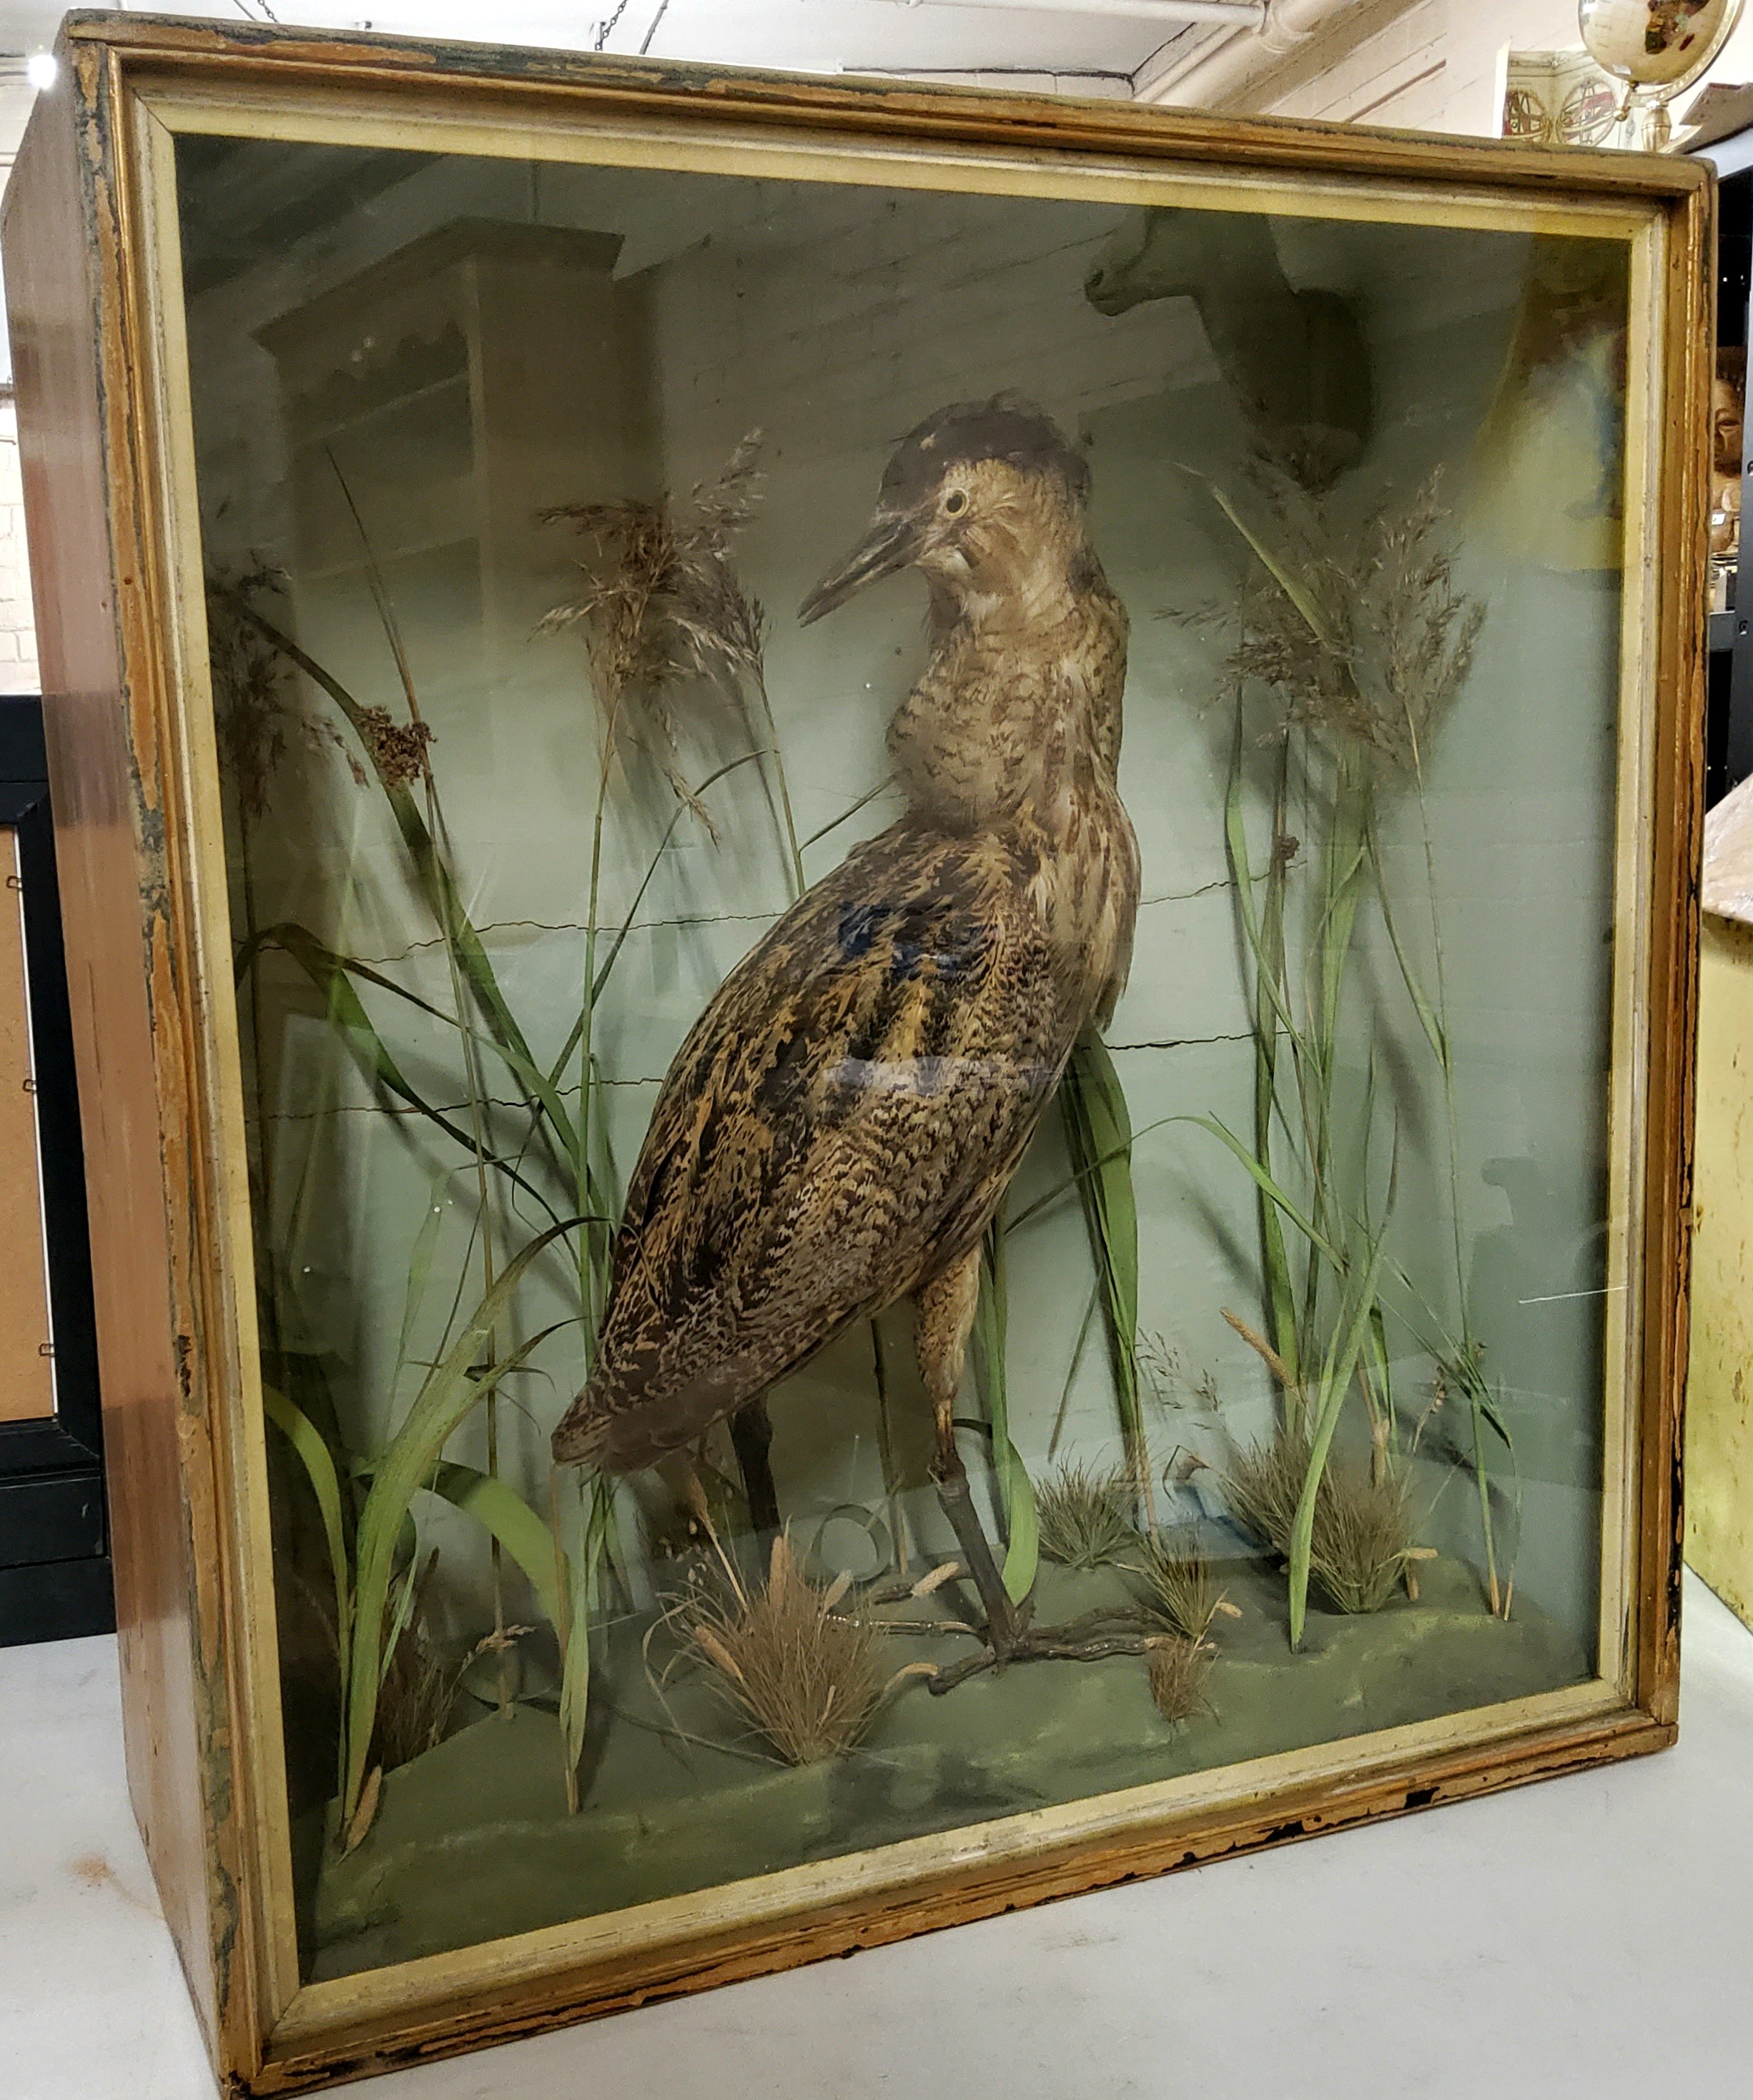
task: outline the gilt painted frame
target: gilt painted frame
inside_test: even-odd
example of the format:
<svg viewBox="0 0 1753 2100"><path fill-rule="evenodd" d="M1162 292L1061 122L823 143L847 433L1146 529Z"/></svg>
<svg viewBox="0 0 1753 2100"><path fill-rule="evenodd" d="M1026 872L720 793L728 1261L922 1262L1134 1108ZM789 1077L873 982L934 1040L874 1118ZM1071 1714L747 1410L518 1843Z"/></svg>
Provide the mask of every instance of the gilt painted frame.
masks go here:
<svg viewBox="0 0 1753 2100"><path fill-rule="evenodd" d="M1705 450L1713 192L1700 164L1154 110L124 16L80 15L63 29L60 83L39 103L6 201L5 250L91 1199L132 1793L172 1927L224 2089L263 2095L310 2088L1039 1901L1664 1747L1676 1735L1680 1558L1680 1418L1685 1361L1702 766ZM1624 238L1632 258L1610 1133L1612 1229L1600 1676L1571 1689L948 1833L333 1982L298 1985L280 1737L243 1124L173 184L174 135L192 130L711 171L1233 208Z"/></svg>

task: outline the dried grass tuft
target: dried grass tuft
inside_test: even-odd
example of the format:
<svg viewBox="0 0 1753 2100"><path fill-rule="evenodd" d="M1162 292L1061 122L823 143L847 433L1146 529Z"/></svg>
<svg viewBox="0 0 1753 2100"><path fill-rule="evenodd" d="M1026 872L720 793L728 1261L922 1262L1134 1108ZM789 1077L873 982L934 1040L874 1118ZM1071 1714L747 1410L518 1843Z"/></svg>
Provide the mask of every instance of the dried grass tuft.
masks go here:
<svg viewBox="0 0 1753 2100"><path fill-rule="evenodd" d="M835 1609L848 1586L844 1577L824 1591L800 1574L788 1538L783 1532L773 1542L766 1584L752 1592L727 1555L719 1555L725 1580L717 1593L701 1589L686 1599L680 1614L688 1642L718 1679L726 1694L753 1722L788 1763L798 1767L844 1754L863 1738L886 1689L879 1662L879 1635L868 1622L841 1615Z"/></svg>
<svg viewBox="0 0 1753 2100"><path fill-rule="evenodd" d="M1229 659L1233 673L1274 689L1286 721L1358 749L1408 778L1420 775L1428 739L1469 673L1486 608L1456 589L1439 474L1433 474L1403 510L1379 514L1350 547L1322 502L1288 475L1262 463L1253 470L1252 510L1270 522L1244 527L1267 571L1250 585L1243 602L1241 638Z"/></svg>
<svg viewBox="0 0 1753 2100"><path fill-rule="evenodd" d="M1146 1650L1150 1689L1159 1714L1172 1724L1183 1723L1198 1712L1210 1710L1205 1688L1216 1652L1208 1643L1177 1635L1164 1635L1153 1639Z"/></svg>
<svg viewBox="0 0 1753 2100"><path fill-rule="evenodd" d="M1310 1454L1306 1440L1291 1430L1281 1428L1269 1441L1236 1448L1222 1476L1226 1497L1234 1512L1257 1538L1282 1554L1288 1554L1290 1536Z"/></svg>
<svg viewBox="0 0 1753 2100"><path fill-rule="evenodd" d="M1412 1540L1404 1478L1389 1476L1376 1480L1367 1471L1330 1467L1316 1511L1317 1552L1311 1556L1311 1568L1334 1603L1345 1612L1371 1612L1384 1607L1404 1581L1409 1562L1417 1555Z"/></svg>
<svg viewBox="0 0 1753 2100"><path fill-rule="evenodd" d="M1347 1614L1374 1612L1388 1604L1419 1551L1413 1543L1405 1476L1349 1467L1330 1456L1317 1489L1310 1548L1309 1572L1333 1605ZM1298 1432L1281 1429L1270 1442L1236 1450L1224 1479L1231 1507L1251 1531L1287 1558L1292 1532L1309 1461L1309 1445Z"/></svg>
<svg viewBox="0 0 1753 2100"><path fill-rule="evenodd" d="M758 602L744 586L732 559L733 540L753 517L760 499L762 433L745 435L717 477L696 485L685 501L636 500L559 506L542 513L543 521L570 523L582 544L577 594L550 611L540 624L544 632L581 629L611 734L629 728L626 700L636 695L660 742L659 758L675 792L704 817L674 766L678 732L676 687L698 680L735 697L744 680L763 684L766 616Z"/></svg>
<svg viewBox="0 0 1753 2100"><path fill-rule="evenodd" d="M232 783L239 807L246 817L260 818L268 807L270 782L285 755L294 712L289 704L283 665L276 652L236 610L235 596L278 587L277 574L259 567L238 576L217 574L209 580L208 640L219 751L222 769Z"/></svg>
<svg viewBox="0 0 1753 2100"><path fill-rule="evenodd" d="M1133 1518L1137 1484L1126 1468L1094 1471L1080 1464L1065 1463L1039 1485L1036 1494L1040 1544L1049 1557L1069 1567L1085 1570L1115 1561L1138 1546L1138 1533Z"/></svg>
<svg viewBox="0 0 1753 2100"><path fill-rule="evenodd" d="M484 1656L510 1650L532 1628L519 1625L496 1629L481 1639L459 1659L447 1656L429 1631L425 1602L438 1559L435 1551L413 1579L417 1589L408 1617L390 1651L378 1695L373 1744L377 1764L387 1772L433 1749L447 1736L467 1672Z"/></svg>
<svg viewBox="0 0 1753 2100"><path fill-rule="evenodd" d="M1145 1608L1149 1615L1171 1632L1195 1643L1203 1639L1224 1600L1213 1586L1209 1560L1198 1544L1196 1533L1189 1527L1175 1533L1152 1532L1141 1539L1141 1560L1137 1571L1142 1577Z"/></svg>
<svg viewBox="0 0 1753 2100"><path fill-rule="evenodd" d="M395 1769L436 1746L448 1730L458 1691L458 1674L445 1662L426 1624L426 1602L438 1559L435 1552L422 1567L410 1568L404 1580L414 1585L406 1619L395 1635L386 1657L377 1706L374 1743L376 1762L385 1770Z"/></svg>
<svg viewBox="0 0 1753 2100"><path fill-rule="evenodd" d="M458 1692L457 1674L434 1647L423 1626L412 1625L404 1628L391 1651L380 1688L377 1714L376 1754L385 1771L396 1769L437 1745L447 1734Z"/></svg>

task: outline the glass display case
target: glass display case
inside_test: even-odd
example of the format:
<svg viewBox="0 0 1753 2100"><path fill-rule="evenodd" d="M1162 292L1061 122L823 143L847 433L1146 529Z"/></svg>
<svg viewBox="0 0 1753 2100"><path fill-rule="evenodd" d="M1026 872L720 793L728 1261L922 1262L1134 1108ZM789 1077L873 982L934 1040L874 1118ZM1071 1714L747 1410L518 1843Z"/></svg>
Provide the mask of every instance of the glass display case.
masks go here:
<svg viewBox="0 0 1753 2100"><path fill-rule="evenodd" d="M1683 1348L1708 369L1699 168L1054 104L82 16L8 192L5 234L88 1132L136 1798L221 2068L276 2091L1671 1740L1677 1670L1675 1414Z"/></svg>

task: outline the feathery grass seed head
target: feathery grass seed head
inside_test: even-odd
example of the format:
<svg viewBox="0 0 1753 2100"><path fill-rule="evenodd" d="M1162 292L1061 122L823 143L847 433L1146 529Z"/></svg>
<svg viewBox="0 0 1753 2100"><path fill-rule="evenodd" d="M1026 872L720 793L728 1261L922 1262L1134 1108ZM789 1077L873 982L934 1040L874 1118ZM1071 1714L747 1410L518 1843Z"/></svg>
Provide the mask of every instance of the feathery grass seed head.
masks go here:
<svg viewBox="0 0 1753 2100"><path fill-rule="evenodd" d="M766 617L758 601L744 587L733 559L733 541L753 517L760 499L762 433L745 435L718 475L697 485L684 501L660 498L559 506L542 513L543 522L568 522L581 541L577 593L551 610L540 624L541 631L582 630L600 703L614 734L627 732L628 698L633 697L658 739L660 760L673 789L704 817L673 764L679 730L676 688L696 681L739 704L742 682L763 680Z"/></svg>
<svg viewBox="0 0 1753 2100"><path fill-rule="evenodd" d="M1420 775L1428 740L1469 674L1485 615L1485 606L1457 590L1439 474L1433 474L1402 510L1380 513L1349 545L1322 503L1292 478L1261 462L1252 473L1255 512L1271 523L1247 528L1261 559L1243 595L1240 638L1229 659L1232 673L1271 688L1278 697L1285 726L1304 726L1333 742L1350 745L1405 777Z"/></svg>

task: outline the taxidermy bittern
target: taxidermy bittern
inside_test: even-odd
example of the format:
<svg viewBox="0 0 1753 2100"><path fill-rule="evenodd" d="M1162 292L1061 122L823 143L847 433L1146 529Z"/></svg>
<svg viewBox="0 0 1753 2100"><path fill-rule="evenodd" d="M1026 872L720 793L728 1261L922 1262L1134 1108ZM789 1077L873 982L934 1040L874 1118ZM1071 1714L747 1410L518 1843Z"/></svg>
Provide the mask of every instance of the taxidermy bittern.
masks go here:
<svg viewBox="0 0 1753 2100"><path fill-rule="evenodd" d="M630 1186L592 1376L554 1432L554 1457L620 1475L687 1444L799 1367L840 1332L910 1295L916 1301L919 1365L936 1414L938 1488L982 1597L995 1656L1027 1652L1027 1637L974 1515L952 1420L978 1293L981 1240L1085 1026L1110 1016L1128 971L1137 892L1137 843L1115 784L1128 621L1086 537L1087 466L1050 418L1021 399L1005 395L943 408L903 439L888 465L866 536L803 602L800 620L814 622L878 579L910 566L925 576L929 598L929 661L887 732L907 813L798 899L732 972L690 1032L666 1076Z"/></svg>

